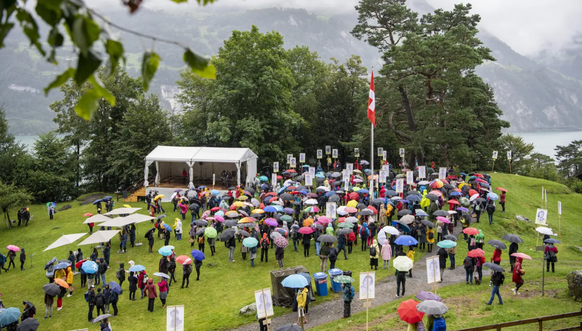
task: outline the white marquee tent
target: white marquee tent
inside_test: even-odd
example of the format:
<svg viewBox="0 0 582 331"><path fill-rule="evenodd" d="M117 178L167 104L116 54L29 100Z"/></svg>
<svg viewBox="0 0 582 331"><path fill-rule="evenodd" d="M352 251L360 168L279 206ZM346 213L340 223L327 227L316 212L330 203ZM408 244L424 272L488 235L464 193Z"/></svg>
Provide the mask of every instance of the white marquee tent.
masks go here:
<svg viewBox="0 0 582 331"><path fill-rule="evenodd" d="M159 185L162 177L167 178L175 177L180 179L183 170L188 169L189 179L189 187L194 187L193 183L195 178L199 180L212 178L213 173L218 181L222 170L232 171L236 170L237 176L237 184L241 184L241 171L243 169L247 177L242 180L248 184L252 183L257 170L257 156L253 151L248 148L193 147L163 146L158 146L145 158L144 181L144 186L149 186L148 178L149 172L149 166L155 162L156 168L155 184Z"/></svg>

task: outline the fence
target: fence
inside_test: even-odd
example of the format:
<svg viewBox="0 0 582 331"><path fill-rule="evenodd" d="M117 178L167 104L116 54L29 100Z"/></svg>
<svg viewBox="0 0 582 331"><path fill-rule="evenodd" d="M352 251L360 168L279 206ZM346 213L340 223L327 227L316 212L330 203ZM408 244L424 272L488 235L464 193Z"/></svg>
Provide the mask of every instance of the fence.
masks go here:
<svg viewBox="0 0 582 331"><path fill-rule="evenodd" d="M575 317L579 316L582 317L582 308L579 310L581 311L541 317L509 322L469 328L458 330L456 331L480 331L495 330L500 331L504 328L521 325L528 324L533 324L538 323L538 331L543 331L543 322L547 321L556 320ZM555 330L553 331L579 330L582 330L582 319L579 325L577 326ZM533 328L530 330L534 330Z"/></svg>

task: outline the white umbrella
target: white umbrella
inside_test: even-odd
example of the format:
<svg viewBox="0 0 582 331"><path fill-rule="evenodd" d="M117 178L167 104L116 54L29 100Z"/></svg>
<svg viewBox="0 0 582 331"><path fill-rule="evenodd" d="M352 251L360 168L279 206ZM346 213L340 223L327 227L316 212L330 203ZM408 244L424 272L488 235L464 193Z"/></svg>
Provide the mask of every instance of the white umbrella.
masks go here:
<svg viewBox="0 0 582 331"><path fill-rule="evenodd" d="M313 199L309 199L305 201L304 204L307 205L316 205L318 204L317 200Z"/></svg>
<svg viewBox="0 0 582 331"><path fill-rule="evenodd" d="M83 242L79 243L79 245L86 245L95 244L103 242L107 242L119 232L121 231L117 230L101 230L92 234L90 237L86 238Z"/></svg>
<svg viewBox="0 0 582 331"><path fill-rule="evenodd" d="M125 217L117 217L117 218L109 220L109 221L101 223L99 226L104 227L119 227L119 228L123 227L132 223L131 221L128 222Z"/></svg>
<svg viewBox="0 0 582 331"><path fill-rule="evenodd" d="M83 236L87 234L85 233L78 233L74 234L64 235L57 240L49 246L43 251L45 251L59 247L70 244L81 238Z"/></svg>
<svg viewBox="0 0 582 331"><path fill-rule="evenodd" d="M470 201L473 201L480 197L479 194L475 194L470 197Z"/></svg>
<svg viewBox="0 0 582 331"><path fill-rule="evenodd" d="M457 214L457 211L451 210L448 211L449 215Z"/></svg>
<svg viewBox="0 0 582 331"><path fill-rule="evenodd" d="M405 215L400 219L400 223L401 222L407 225L408 225L414 222L415 219L414 216L410 215Z"/></svg>
<svg viewBox="0 0 582 331"><path fill-rule="evenodd" d="M104 214L105 215L118 215L131 214L143 208L116 208L109 212Z"/></svg>
<svg viewBox="0 0 582 331"><path fill-rule="evenodd" d="M346 206L339 206L341 207L337 208L337 214L341 216L344 216L348 214L345 210Z"/></svg>
<svg viewBox="0 0 582 331"><path fill-rule="evenodd" d="M97 214L86 219L83 223L84 224L94 223L98 223L105 222L111 220L111 218L100 214Z"/></svg>
<svg viewBox="0 0 582 331"><path fill-rule="evenodd" d="M378 242L383 245L385 240L388 239L388 236L394 234L394 235L398 235L398 230L395 228L391 226L385 226L385 227L381 229L378 233Z"/></svg>
<svg viewBox="0 0 582 331"><path fill-rule="evenodd" d="M541 234L548 235L552 235L554 234L551 228L545 227L537 227L536 230L538 232Z"/></svg>
<svg viewBox="0 0 582 331"><path fill-rule="evenodd" d="M331 191L329 190L331 189L325 186L320 186L315 190L317 190L321 189L326 191L327 192Z"/></svg>

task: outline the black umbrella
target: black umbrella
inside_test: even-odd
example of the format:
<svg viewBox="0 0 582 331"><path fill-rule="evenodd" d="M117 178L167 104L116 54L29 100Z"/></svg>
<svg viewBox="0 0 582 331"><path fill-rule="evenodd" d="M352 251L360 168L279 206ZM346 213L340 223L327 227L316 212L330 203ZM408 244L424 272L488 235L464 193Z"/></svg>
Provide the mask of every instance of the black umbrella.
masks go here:
<svg viewBox="0 0 582 331"><path fill-rule="evenodd" d="M194 210L194 211L199 209L200 208L200 204L199 202L195 202L191 204L190 203L189 208L190 210Z"/></svg>
<svg viewBox="0 0 582 331"><path fill-rule="evenodd" d="M196 220L194 223L198 226L206 226L208 225L208 221L204 220Z"/></svg>
<svg viewBox="0 0 582 331"><path fill-rule="evenodd" d="M336 194L334 194L328 198L328 201L331 202L338 202L340 201L340 197Z"/></svg>
<svg viewBox="0 0 582 331"><path fill-rule="evenodd" d="M48 283L43 286L43 289L45 292L47 294L54 297L60 293L60 287L55 283Z"/></svg>
<svg viewBox="0 0 582 331"><path fill-rule="evenodd" d="M230 228L223 231L220 237L220 241L227 241L234 237L236 232L235 229Z"/></svg>
<svg viewBox="0 0 582 331"><path fill-rule="evenodd" d="M344 229L340 229L335 233L338 235L346 235L353 232L354 231L350 228L342 228Z"/></svg>
<svg viewBox="0 0 582 331"><path fill-rule="evenodd" d="M434 227L434 223L430 221L426 220L422 220L421 223L427 226L432 228Z"/></svg>
<svg viewBox="0 0 582 331"><path fill-rule="evenodd" d="M147 231L146 232L144 236L144 238L148 238L148 237L150 233L150 232L154 232L156 229L157 228L152 228Z"/></svg>
<svg viewBox="0 0 582 331"><path fill-rule="evenodd" d="M249 188L244 189L248 192L252 194L250 195L253 195L254 197L255 191L253 188L247 187Z"/></svg>
<svg viewBox="0 0 582 331"><path fill-rule="evenodd" d="M492 263L491 263L487 262L489 263L484 263L483 266L492 270L499 272L505 272L504 268L499 265Z"/></svg>
<svg viewBox="0 0 582 331"><path fill-rule="evenodd" d="M239 224L237 225L242 228L249 227L247 228L254 227L254 223L244 223L243 224Z"/></svg>
<svg viewBox="0 0 582 331"><path fill-rule="evenodd" d="M561 244L561 242L559 240L551 238L544 240L544 243L551 244Z"/></svg>
<svg viewBox="0 0 582 331"><path fill-rule="evenodd" d="M56 263L58 264L63 263L69 265L67 266L71 266L71 264L72 264L70 260L66 259L61 259L63 260L60 260Z"/></svg>
<svg viewBox="0 0 582 331"><path fill-rule="evenodd" d="M496 248L501 249L506 249L507 247L502 241L493 239L488 241L488 244Z"/></svg>
<svg viewBox="0 0 582 331"><path fill-rule="evenodd" d="M236 190L236 187L232 186L227 189L229 190Z"/></svg>
<svg viewBox="0 0 582 331"><path fill-rule="evenodd" d="M254 213L255 214L251 214L250 217L257 219L260 219L264 217L264 214Z"/></svg>
<svg viewBox="0 0 582 331"><path fill-rule="evenodd" d="M358 203L356 207L357 209L362 210L368 207L366 205L362 203Z"/></svg>
<svg viewBox="0 0 582 331"><path fill-rule="evenodd" d="M447 211L442 210L438 210L433 213L434 217L435 216L447 217L449 215Z"/></svg>
<svg viewBox="0 0 582 331"><path fill-rule="evenodd" d="M456 241L459 239L456 236L452 235L448 234L450 235L445 235L444 238L446 240Z"/></svg>
<svg viewBox="0 0 582 331"><path fill-rule="evenodd" d="M482 198L478 198L474 200L477 202L480 203L486 202L486 199Z"/></svg>
<svg viewBox="0 0 582 331"><path fill-rule="evenodd" d="M232 226L236 226L238 222L238 220L234 219L229 219L231 220L226 220L223 224L228 227Z"/></svg>
<svg viewBox="0 0 582 331"><path fill-rule="evenodd" d="M48 269L50 265L55 264L53 263L57 262L57 258L55 257L54 257L48 262L47 263L44 268L44 270L47 270Z"/></svg>
<svg viewBox="0 0 582 331"><path fill-rule="evenodd" d="M385 193L386 195L390 197L398 195L398 193L396 191L392 190L387 190Z"/></svg>
<svg viewBox="0 0 582 331"><path fill-rule="evenodd" d="M250 233L244 230L239 230L239 232L238 232L241 236L250 237Z"/></svg>
<svg viewBox="0 0 582 331"><path fill-rule="evenodd" d="M411 213L412 212L408 209L403 209L398 212L398 216L401 217L406 215L410 215Z"/></svg>
<svg viewBox="0 0 582 331"><path fill-rule="evenodd" d="M285 193L280 196L280 198L281 200L286 201L293 201L294 199L293 195L292 195L288 193Z"/></svg>
<svg viewBox="0 0 582 331"><path fill-rule="evenodd" d="M38 330L39 326L39 321L35 318L27 318L27 319L20 323L17 328L16 330L19 331L34 331Z"/></svg>
<svg viewBox="0 0 582 331"><path fill-rule="evenodd" d="M164 214L157 216L156 219L161 219L166 217L166 215Z"/></svg>
<svg viewBox="0 0 582 331"><path fill-rule="evenodd" d="M422 197L422 194L415 190L410 190L412 191L408 191L408 193L407 197L411 196L412 195L417 195L421 197Z"/></svg>
<svg viewBox="0 0 582 331"><path fill-rule="evenodd" d="M427 194L425 197L430 200L433 201L434 201L438 200L438 196L434 194Z"/></svg>
<svg viewBox="0 0 582 331"><path fill-rule="evenodd" d="M31 302L27 301L23 301L23 304L27 304L28 306L28 308L29 306L35 315L36 313L36 307Z"/></svg>
<svg viewBox="0 0 582 331"><path fill-rule="evenodd" d="M502 239L508 241L508 242L517 243L523 243L523 241L518 235L512 234L504 234L502 237Z"/></svg>
<svg viewBox="0 0 582 331"><path fill-rule="evenodd" d="M283 325L277 328L276 331L302 331L305 329L302 329L299 325L295 324L285 324L287 325Z"/></svg>
<svg viewBox="0 0 582 331"><path fill-rule="evenodd" d="M321 242L328 243L332 243L337 241L337 239L335 236L328 234L324 234L326 235L320 235L317 240Z"/></svg>
<svg viewBox="0 0 582 331"><path fill-rule="evenodd" d="M198 229L195 234L195 236L199 236L203 234L204 234L204 233L206 229L207 228L203 227L199 229Z"/></svg>
<svg viewBox="0 0 582 331"><path fill-rule="evenodd" d="M316 229L322 230L324 229L323 225L322 225L318 223L315 223L310 226L317 228Z"/></svg>
<svg viewBox="0 0 582 331"><path fill-rule="evenodd" d="M92 323L96 323L106 319L115 315L107 314L102 314L104 315L100 315L93 320Z"/></svg>
<svg viewBox="0 0 582 331"><path fill-rule="evenodd" d="M374 215L374 212L371 210L366 208L362 210L358 213L358 214L362 216L370 216Z"/></svg>

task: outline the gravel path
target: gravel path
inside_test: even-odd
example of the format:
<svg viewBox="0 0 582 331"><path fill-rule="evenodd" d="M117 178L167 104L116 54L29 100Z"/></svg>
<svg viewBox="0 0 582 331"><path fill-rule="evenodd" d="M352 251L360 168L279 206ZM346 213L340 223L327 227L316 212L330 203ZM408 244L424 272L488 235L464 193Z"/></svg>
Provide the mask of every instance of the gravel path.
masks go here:
<svg viewBox="0 0 582 331"><path fill-rule="evenodd" d="M339 298L326 302L322 304L309 307L309 313L307 316L309 323L305 325L305 329L309 329L326 323L340 319L343 315L343 299ZM422 290L431 291L433 286L427 284L426 264L425 258L437 255L434 248L432 253L428 253L421 259L414 264L413 273L413 278L407 278L406 283L406 291L405 296L409 296ZM387 303L401 299L396 297L396 282L394 276L390 276L377 282L376 287L376 299L372 301L372 307L376 307ZM447 286L465 281L465 272L458 255L456 258L456 270L445 270L443 282L438 286ZM298 318L296 312L292 312L284 315L277 316L271 320L271 330L275 330L277 327L285 324L296 323ZM352 315L365 310L362 303L358 299L359 295L357 292L352 304ZM231 330L234 331L254 331L258 330L258 323L254 323ZM488 272L484 272L484 282L487 278ZM354 278L359 277L359 273L354 273ZM446 265L450 265L449 260Z"/></svg>

